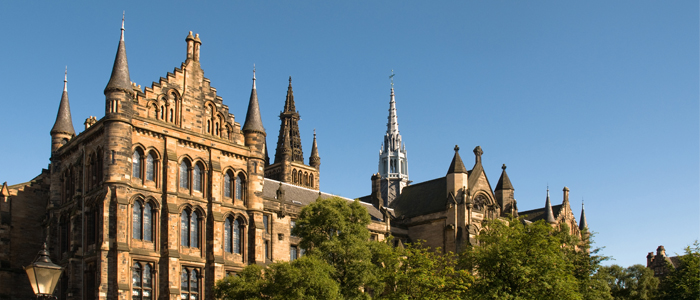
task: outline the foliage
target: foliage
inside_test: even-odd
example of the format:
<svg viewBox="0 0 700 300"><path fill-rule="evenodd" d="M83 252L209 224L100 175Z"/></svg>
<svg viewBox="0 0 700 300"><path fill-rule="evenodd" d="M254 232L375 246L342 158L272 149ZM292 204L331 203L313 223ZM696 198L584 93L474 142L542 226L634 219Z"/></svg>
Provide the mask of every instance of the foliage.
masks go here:
<svg viewBox="0 0 700 300"><path fill-rule="evenodd" d="M377 253L373 261L379 268L378 276L382 285L382 293L376 293L375 299L407 300L412 299L460 299L465 296L467 291L473 280L472 275L465 270L458 270L456 266L457 259L455 254L450 252L443 255L440 248L434 249L423 247L421 243L409 244L405 247L392 248L384 243L374 242L373 253Z"/></svg>
<svg viewBox="0 0 700 300"><path fill-rule="evenodd" d="M661 282L659 288L659 295L658 299L700 299L700 243L696 240L692 246L687 246L685 250L685 254L679 257L680 264L677 268L669 273ZM669 269L673 269L670 265Z"/></svg>
<svg viewBox="0 0 700 300"><path fill-rule="evenodd" d="M642 265L638 264L626 268L616 265L602 267L599 272L610 288L610 293L615 300L646 300L653 299L659 283L659 279L655 278L652 270Z"/></svg>
<svg viewBox="0 0 700 300"><path fill-rule="evenodd" d="M575 264L570 258L576 243L568 234L568 228L556 229L542 221L526 225L514 218L507 222L499 220L490 221L477 238L480 245L467 247L460 258L460 265L478 275L468 295L474 299L583 299L579 289L579 282L575 276Z"/></svg>
<svg viewBox="0 0 700 300"><path fill-rule="evenodd" d="M216 284L215 291L215 297L221 299L257 299L340 299L338 284L331 277L332 267L317 258L305 256L290 263L286 262L275 263L265 268L258 265L249 265L236 276L229 276Z"/></svg>

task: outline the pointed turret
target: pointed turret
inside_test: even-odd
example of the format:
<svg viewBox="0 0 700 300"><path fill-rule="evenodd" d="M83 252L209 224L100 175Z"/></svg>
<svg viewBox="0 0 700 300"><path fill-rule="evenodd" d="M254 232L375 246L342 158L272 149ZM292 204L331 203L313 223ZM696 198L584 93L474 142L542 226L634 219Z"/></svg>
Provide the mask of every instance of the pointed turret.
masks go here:
<svg viewBox="0 0 700 300"><path fill-rule="evenodd" d="M243 133L250 132L258 132L264 135L266 134L262 123L258 100L257 95L256 86L255 69L253 78L252 89L245 121L244 125L242 129Z"/></svg>
<svg viewBox="0 0 700 300"><path fill-rule="evenodd" d="M496 191L501 190L512 190L514 189L508 176L506 172L506 166L504 163L502 166L502 173L497 184L495 188Z"/></svg>
<svg viewBox="0 0 700 300"><path fill-rule="evenodd" d="M289 158L291 162L304 163L304 160L298 124L300 117L299 113L296 111L292 86L292 79L290 75L288 90L286 96L284 108L279 117L281 121L280 132L278 138L277 148L275 158L275 163L283 162L282 155L285 150L282 146L284 142L285 135L287 135L289 139L289 146L293 152L290 158Z"/></svg>
<svg viewBox="0 0 700 300"><path fill-rule="evenodd" d="M125 47L124 32L125 31L124 24L124 16L122 19L121 35L112 71L109 81L105 89L105 94L112 90L120 90L131 94L132 89L129 72L126 51Z"/></svg>
<svg viewBox="0 0 700 300"><path fill-rule="evenodd" d="M586 219L584 207L583 200L582 202L582 207L580 220L579 229L580 231L584 231L584 229L588 229L587 221Z"/></svg>
<svg viewBox="0 0 700 300"><path fill-rule="evenodd" d="M456 173L467 173L467 171L463 163L458 151L459 151L459 147L457 144L454 149L455 153L454 157L448 170L447 174Z"/></svg>
<svg viewBox="0 0 700 300"><path fill-rule="evenodd" d="M315 129L314 128L313 141L311 153L309 160L309 165L313 167L318 170L320 167L320 157L318 153L316 135Z"/></svg>
<svg viewBox="0 0 700 300"><path fill-rule="evenodd" d="M294 98L292 86L292 78L293 77L289 76L289 82L288 89L285 102L284 111L285 112L296 112L294 100Z"/></svg>
<svg viewBox="0 0 700 300"><path fill-rule="evenodd" d="M556 223L552 209L549 192L549 189L547 189L547 194L545 208L545 221L551 224Z"/></svg>
<svg viewBox="0 0 700 300"><path fill-rule="evenodd" d="M68 95L67 90L67 66L64 76L64 86L55 123L50 132L52 139L52 152L54 152L74 136L75 136L75 131L73 126Z"/></svg>

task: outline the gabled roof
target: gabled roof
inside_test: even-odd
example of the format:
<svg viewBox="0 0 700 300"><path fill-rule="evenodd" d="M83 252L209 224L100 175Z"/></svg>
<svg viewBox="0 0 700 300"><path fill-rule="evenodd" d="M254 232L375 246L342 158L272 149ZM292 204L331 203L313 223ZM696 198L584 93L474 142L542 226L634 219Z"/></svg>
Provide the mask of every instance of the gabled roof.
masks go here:
<svg viewBox="0 0 700 300"><path fill-rule="evenodd" d="M401 193L390 205L395 211L396 216L411 217L444 211L447 203L446 180L445 176L432 180L407 186L403 189Z"/></svg>
<svg viewBox="0 0 700 300"><path fill-rule="evenodd" d="M263 198L267 200L276 200L277 196L277 191L281 187L284 192L284 201L303 206L305 206L316 201L319 197L323 199L334 197L344 199L350 202L355 201L352 199L302 187L289 184L266 178L265 177L263 188ZM383 220L383 214L373 206L370 204L360 201L360 204L367 209L372 218L376 220Z"/></svg>

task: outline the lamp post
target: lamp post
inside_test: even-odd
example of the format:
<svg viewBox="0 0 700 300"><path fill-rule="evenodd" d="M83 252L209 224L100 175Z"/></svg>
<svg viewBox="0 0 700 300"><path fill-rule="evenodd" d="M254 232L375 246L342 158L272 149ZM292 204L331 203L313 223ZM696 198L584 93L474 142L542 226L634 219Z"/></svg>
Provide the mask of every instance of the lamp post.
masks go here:
<svg viewBox="0 0 700 300"><path fill-rule="evenodd" d="M56 297L52 295L63 269L61 266L52 263L49 257L46 243L43 244L43 249L39 251L37 257L31 265L24 267L34 292L37 296L37 299L55 299Z"/></svg>

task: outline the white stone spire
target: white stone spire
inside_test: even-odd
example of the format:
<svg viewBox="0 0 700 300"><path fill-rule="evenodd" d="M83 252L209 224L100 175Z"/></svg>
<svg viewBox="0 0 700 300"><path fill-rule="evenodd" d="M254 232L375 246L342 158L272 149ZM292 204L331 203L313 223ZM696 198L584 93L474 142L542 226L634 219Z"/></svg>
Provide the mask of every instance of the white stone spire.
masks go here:
<svg viewBox="0 0 700 300"><path fill-rule="evenodd" d="M391 81L390 104L387 128L382 146L380 150L379 164L378 169L381 180L382 197L385 201L384 206L388 206L400 193L403 188L409 183L408 177L407 156L406 149L399 131L393 79L394 75L392 69Z"/></svg>

